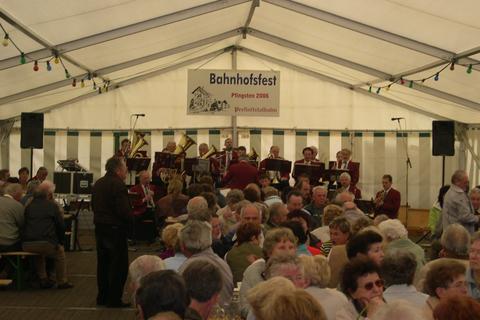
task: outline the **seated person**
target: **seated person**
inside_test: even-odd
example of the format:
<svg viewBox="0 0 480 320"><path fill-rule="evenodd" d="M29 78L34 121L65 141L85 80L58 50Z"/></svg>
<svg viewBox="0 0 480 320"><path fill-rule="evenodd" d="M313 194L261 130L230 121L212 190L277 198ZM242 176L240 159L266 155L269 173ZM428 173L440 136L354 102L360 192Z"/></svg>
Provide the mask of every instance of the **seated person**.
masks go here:
<svg viewBox="0 0 480 320"><path fill-rule="evenodd" d="M350 237L351 233L351 228L350 224L346 218L342 217L337 217L331 222L329 226L330 234L330 240L322 243L320 249L322 256L328 257L332 247L338 245L343 245L347 243Z"/></svg>
<svg viewBox="0 0 480 320"><path fill-rule="evenodd" d="M238 222L236 218L234 213L236 208L236 204L243 200L244 200L244 195L242 191L237 189L233 189L228 192L226 196L226 206L222 208L217 211L217 215L218 215L222 224L222 233L227 234L234 225Z"/></svg>
<svg viewBox="0 0 480 320"><path fill-rule="evenodd" d="M242 281L244 271L246 270L248 266L258 259L263 258L263 253L262 249L259 245L261 231L261 227L257 224L247 222L249 223L241 224L237 230L237 245L230 250L226 255L225 259L230 267L232 271L234 283Z"/></svg>
<svg viewBox="0 0 480 320"><path fill-rule="evenodd" d="M480 232L477 231L473 234L469 251L469 265L467 269L466 278L468 286L468 295L476 299L480 299L480 286L478 282L480 278Z"/></svg>
<svg viewBox="0 0 480 320"><path fill-rule="evenodd" d="M166 269L169 269L177 271L180 266L186 259L180 248L180 242L179 238L180 232L183 227L182 223L175 223L166 226L163 230L161 236L165 249L159 256L163 259L166 265Z"/></svg>
<svg viewBox="0 0 480 320"><path fill-rule="evenodd" d="M233 275L227 263L212 251L212 234L211 225L207 222L196 220L190 220L182 229L180 233L180 242L182 250L187 259L179 268L179 273L183 274L184 270L192 263L199 260L207 260L215 265L221 271L223 282L219 303L221 307L230 303L233 292Z"/></svg>
<svg viewBox="0 0 480 320"><path fill-rule="evenodd" d="M342 208L338 206L333 204L328 204L324 209L322 220L322 226L310 232L316 237L323 243L330 240L330 235L329 224L337 217L344 213L343 212Z"/></svg>
<svg viewBox="0 0 480 320"><path fill-rule="evenodd" d="M264 204L268 206L269 208L275 203L280 203L284 204L280 196L280 192L276 188L269 186L267 187L262 188L262 192L264 196Z"/></svg>
<svg viewBox="0 0 480 320"><path fill-rule="evenodd" d="M307 230L303 227L301 222L297 220L287 220L286 222L282 223L282 227L288 228L292 231L295 236L297 240L297 247L296 254L297 256L304 255L310 256L319 254L319 250L311 247L307 245L308 236L307 235Z"/></svg>
<svg viewBox="0 0 480 320"><path fill-rule="evenodd" d="M348 301L344 294L335 289L326 288L330 280L330 268L327 260L323 255L318 255L313 257L307 256L300 256L299 258L300 262L304 269L305 275L305 279L309 286L305 290L313 296L323 307L326 314L326 318L329 320L335 320L336 312L347 304Z"/></svg>
<svg viewBox="0 0 480 320"><path fill-rule="evenodd" d="M458 319L465 320L476 319L480 313L480 302L470 297L460 296L455 296L442 300L437 306L434 310L433 315L435 319L441 320L445 320Z"/></svg>
<svg viewBox="0 0 480 320"><path fill-rule="evenodd" d="M380 266L384 256L383 247L383 240L382 235L372 230L365 230L360 232L351 238L346 245L347 255L350 260L358 256L366 256L369 258L379 266Z"/></svg>
<svg viewBox="0 0 480 320"><path fill-rule="evenodd" d="M313 223L313 228L319 228L322 224L322 218L325 207L328 205L327 192L329 191L322 186L317 186L312 189L312 198L311 202L307 204L303 209L307 211L312 215Z"/></svg>
<svg viewBox="0 0 480 320"><path fill-rule="evenodd" d="M222 224L220 218L214 213L211 218L210 222L212 229L212 249L219 257L224 258L226 253L230 250L233 244L223 233L222 228Z"/></svg>
<svg viewBox="0 0 480 320"><path fill-rule="evenodd" d="M377 226L384 236L386 241L385 252L387 253L390 251L396 252L399 249L408 251L412 253L416 259L416 271L418 272L424 266L426 262L424 249L417 244L412 241L408 238L408 232L404 225L397 219L388 219Z"/></svg>
<svg viewBox="0 0 480 320"><path fill-rule="evenodd" d="M4 191L4 195L0 197L0 252L17 251L21 251L22 247L20 233L24 225L24 208L20 202L23 193L21 184L6 184Z"/></svg>
<svg viewBox="0 0 480 320"><path fill-rule="evenodd" d="M56 187L52 182L45 180L40 185L31 202L25 207L25 225L22 236L23 240L23 250L40 254L34 257L36 269L43 289L51 287L55 284L47 278L45 262L45 257L50 257L55 259L55 271L58 289L66 289L74 287L67 280L67 276L65 258L65 253L63 244L65 235L65 229L63 217L63 213L53 199L53 194Z"/></svg>
<svg viewBox="0 0 480 320"><path fill-rule="evenodd" d="M387 303L391 303L395 301L402 300L408 301L412 305L418 308L421 308L425 305L428 295L417 291L413 284L417 264L414 254L403 249L397 249L387 253L382 263L381 269L382 271L382 276L385 282L384 298Z"/></svg>
<svg viewBox="0 0 480 320"><path fill-rule="evenodd" d="M459 296L467 296L467 287L465 279L465 275L466 269L464 265L459 262L452 260L444 260L430 268L426 276L424 287L425 291L429 296L422 310L423 316L427 319L433 319L433 312L437 305L449 298Z"/></svg>
<svg viewBox="0 0 480 320"><path fill-rule="evenodd" d="M276 228L269 231L266 236L263 247L264 259L258 259L246 269L243 275L242 284L240 288L240 304L242 316L246 317L248 313L249 307L247 301L247 294L249 290L265 280L264 275L266 264L270 258L279 254L286 253L292 255L294 255L296 251L296 240L291 230L286 228Z"/></svg>
<svg viewBox="0 0 480 320"><path fill-rule="evenodd" d="M141 279L145 276L153 272L163 270L165 269L165 264L162 259L157 256L153 255L144 255L140 256L130 263L128 270L129 279L130 279L129 289L129 294L134 300L136 291L140 286Z"/></svg>
<svg viewBox="0 0 480 320"><path fill-rule="evenodd" d="M355 185L351 184L351 177L349 173L345 172L344 172L340 175L339 180L339 187L336 192L336 194L339 194L343 192L347 191L351 193L355 196L355 199L362 199L361 190L356 187Z"/></svg>
<svg viewBox="0 0 480 320"><path fill-rule="evenodd" d="M288 211L285 205L281 202L277 202L272 204L269 209L269 218L266 224L265 225L265 231L268 231L267 232L272 229L280 227L281 224L287 220Z"/></svg>
<svg viewBox="0 0 480 320"><path fill-rule="evenodd" d="M168 217L177 217L181 215L186 213L186 207L189 199L186 195L182 194L183 184L179 179L174 179L168 183L167 195L159 199L156 205L156 214L159 226L163 226L163 221Z"/></svg>
<svg viewBox="0 0 480 320"><path fill-rule="evenodd" d="M139 320L146 320L151 319L160 313L169 311L173 312L183 320L185 313L190 301L184 279L178 274L171 270L154 271L144 277L140 282L140 286L136 292L135 300L137 312L137 316Z"/></svg>
<svg viewBox="0 0 480 320"><path fill-rule="evenodd" d="M190 264L184 271L182 275L185 280L187 291L190 298L190 304L185 313L184 320L207 320L211 314L219 299L220 292L222 288L222 276L219 269L214 265L207 261L198 260Z"/></svg>
<svg viewBox="0 0 480 320"><path fill-rule="evenodd" d="M324 309L312 296L300 288L296 288L292 282L284 278L276 276L270 279L250 290L248 296L248 301L251 305L251 312L248 319L276 320L281 319L287 319L296 320L305 319L326 320Z"/></svg>
<svg viewBox="0 0 480 320"><path fill-rule="evenodd" d="M336 315L337 319L365 319L363 318L373 319L373 316L380 306L384 305L383 296L383 281L380 277L380 273L379 266L365 255L351 259L345 266L343 270L340 286L341 290L347 297L350 303L338 311Z"/></svg>

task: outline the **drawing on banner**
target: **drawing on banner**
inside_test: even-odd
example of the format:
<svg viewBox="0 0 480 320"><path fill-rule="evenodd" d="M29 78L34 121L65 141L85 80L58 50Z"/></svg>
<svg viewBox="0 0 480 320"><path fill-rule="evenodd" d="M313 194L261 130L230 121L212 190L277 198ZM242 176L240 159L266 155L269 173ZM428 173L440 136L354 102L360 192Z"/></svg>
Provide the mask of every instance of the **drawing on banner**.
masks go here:
<svg viewBox="0 0 480 320"><path fill-rule="evenodd" d="M191 93L192 97L190 100L189 109L189 113L196 113L227 111L230 107L229 103L225 100L222 101L215 99L215 97L201 86L199 86Z"/></svg>
<svg viewBox="0 0 480 320"><path fill-rule="evenodd" d="M200 70L188 70L187 101L187 114L204 115L241 116L270 116L279 117L280 75L279 71L253 70L210 70L202 69Z"/></svg>

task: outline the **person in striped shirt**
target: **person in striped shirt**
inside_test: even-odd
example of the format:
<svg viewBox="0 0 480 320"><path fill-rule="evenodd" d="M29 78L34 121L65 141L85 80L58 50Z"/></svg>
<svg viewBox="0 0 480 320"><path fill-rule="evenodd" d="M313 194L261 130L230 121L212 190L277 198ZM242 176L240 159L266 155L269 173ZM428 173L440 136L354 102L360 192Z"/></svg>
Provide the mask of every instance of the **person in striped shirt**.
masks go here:
<svg viewBox="0 0 480 320"><path fill-rule="evenodd" d="M333 246L338 245L346 244L350 237L351 233L351 228L350 224L346 218L340 216L336 218L329 224L330 236L330 240L323 243L320 249L322 255L328 258L330 251Z"/></svg>

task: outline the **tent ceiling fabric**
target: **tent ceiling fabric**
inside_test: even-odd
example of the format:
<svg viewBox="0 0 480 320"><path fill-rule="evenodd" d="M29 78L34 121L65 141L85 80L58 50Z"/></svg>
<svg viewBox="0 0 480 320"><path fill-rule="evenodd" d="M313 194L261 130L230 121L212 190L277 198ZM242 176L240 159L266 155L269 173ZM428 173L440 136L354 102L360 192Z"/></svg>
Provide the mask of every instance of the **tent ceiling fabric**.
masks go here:
<svg viewBox="0 0 480 320"><path fill-rule="evenodd" d="M69 57L89 70L97 71L106 78L126 85L155 76L164 69L182 65L191 59L201 60L204 55L209 54L207 61L226 48L233 46L244 48L242 61L259 61L257 68L270 69L277 58L296 71L303 70L320 81L324 81L364 93L371 82L380 84L393 75L400 75L412 70L430 69L419 72L412 71L408 78L415 79L431 75L456 54L468 51L467 56L459 62L471 63L473 58L479 58L480 23L475 14L480 8L480 2L473 0L463 0L462 10L458 10L458 4L445 0L420 2L412 0L315 1L311 0L262 0L255 10L250 24L246 23L253 1L240 0L196 1L141 0L71 1L48 0L36 1L0 0L0 17L7 17L32 34L60 49L65 48ZM61 106L93 95L89 88L72 88L65 79L63 70L55 65L52 71L32 72L33 61L21 66L18 61L18 52L11 46L0 48L0 120L18 116L23 111L46 110L54 106ZM458 65L454 71L447 70L442 73L440 81L429 80L413 89L395 84L389 92L382 91L380 100L422 112L467 123L479 123L480 98L478 64L470 75L464 66ZM49 54L43 47L6 21L0 18L1 23L20 48L27 53L36 52L39 58ZM65 62L72 76L83 76L86 71ZM362 103L379 101L363 93ZM241 31L245 27L246 37L242 38Z"/></svg>

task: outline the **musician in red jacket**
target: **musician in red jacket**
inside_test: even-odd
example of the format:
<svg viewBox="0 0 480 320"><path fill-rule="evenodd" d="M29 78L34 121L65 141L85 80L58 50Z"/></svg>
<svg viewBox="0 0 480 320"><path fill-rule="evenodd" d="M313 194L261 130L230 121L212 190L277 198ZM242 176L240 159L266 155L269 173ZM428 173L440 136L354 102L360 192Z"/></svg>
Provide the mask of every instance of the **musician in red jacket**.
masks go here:
<svg viewBox="0 0 480 320"><path fill-rule="evenodd" d="M395 190L392 186L392 175L387 174L382 177L382 181L383 189L376 194L375 201L375 216L382 214L386 214L389 218L394 219L398 219L398 211L400 207L401 201L401 195L399 191Z"/></svg>
<svg viewBox="0 0 480 320"><path fill-rule="evenodd" d="M238 155L237 151L234 150L233 145L233 140L230 138L226 138L224 144L224 149L220 154L219 160L221 165L222 171L225 172L228 170L230 165L238 162Z"/></svg>
<svg viewBox="0 0 480 320"><path fill-rule="evenodd" d="M352 153L349 149L345 148L341 150L341 154L342 160L341 162L337 163L338 169L348 169L351 177L351 185L355 187L359 180L359 171L360 163L351 161L351 157Z"/></svg>
<svg viewBox="0 0 480 320"><path fill-rule="evenodd" d="M351 193L355 196L355 199L361 199L362 195L361 194L361 190L355 186L351 184L351 178L349 173L345 172L344 172L340 175L339 180L339 189L337 189L337 194L339 194L345 191L347 191Z"/></svg>
<svg viewBox="0 0 480 320"><path fill-rule="evenodd" d="M139 173L139 184L136 185L130 188L130 193L135 193L136 195L135 199L132 203L133 209L133 215L136 217L141 217L145 219L153 219L153 212L155 208L155 202L154 198L155 194L155 186L151 184L151 176L149 172L145 170Z"/></svg>
<svg viewBox="0 0 480 320"><path fill-rule="evenodd" d="M243 190L249 183L257 183L258 171L256 167L249 163L248 157L243 157L239 158L239 162L231 165L222 181L224 186L228 188L235 189L239 189Z"/></svg>
<svg viewBox="0 0 480 320"><path fill-rule="evenodd" d="M136 185L130 188L129 192L136 194L131 204L133 208L132 212L134 219L133 225L131 227L129 237L134 243L138 240L146 240L150 242L153 242L158 234L155 213L155 193L156 189L155 185L151 184L151 174L147 170L139 172L139 184ZM144 220L151 220L156 222L154 223L144 223Z"/></svg>

